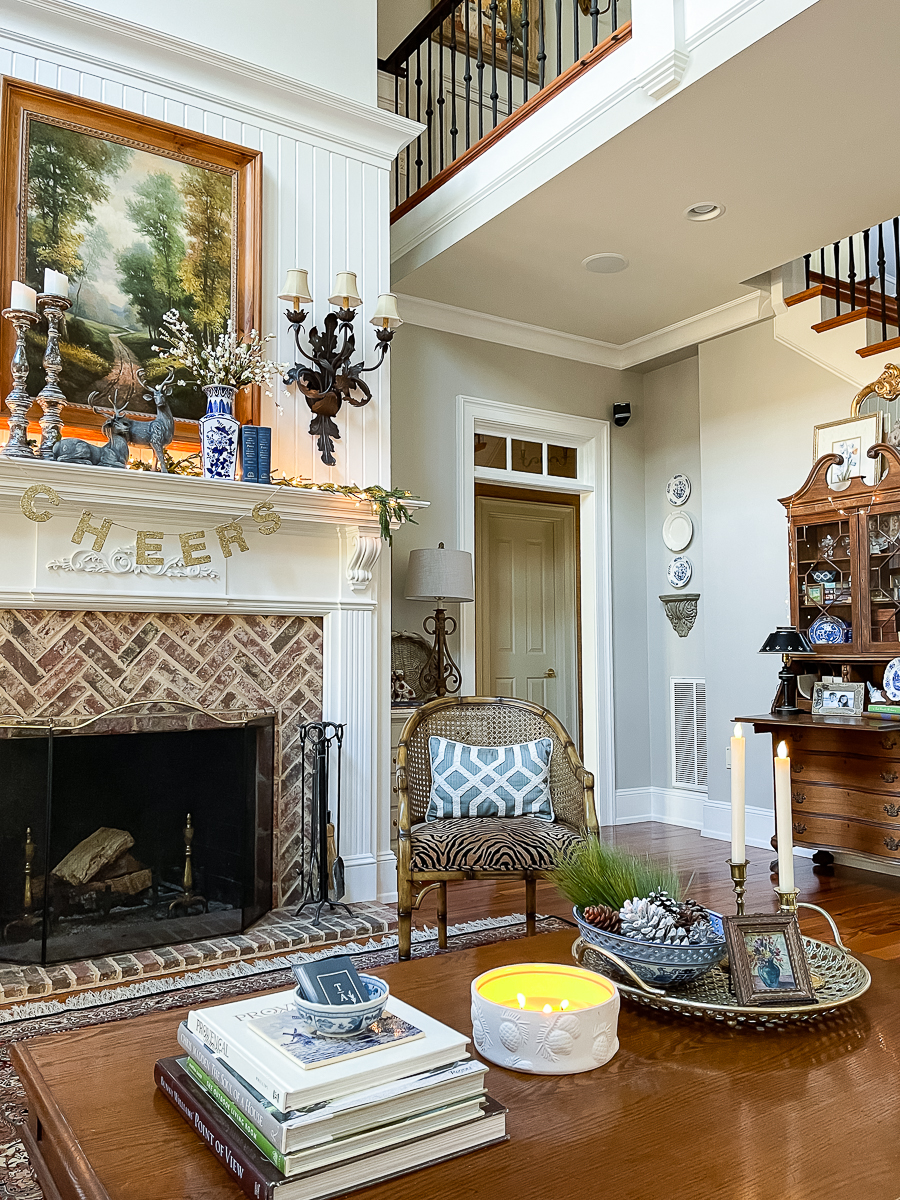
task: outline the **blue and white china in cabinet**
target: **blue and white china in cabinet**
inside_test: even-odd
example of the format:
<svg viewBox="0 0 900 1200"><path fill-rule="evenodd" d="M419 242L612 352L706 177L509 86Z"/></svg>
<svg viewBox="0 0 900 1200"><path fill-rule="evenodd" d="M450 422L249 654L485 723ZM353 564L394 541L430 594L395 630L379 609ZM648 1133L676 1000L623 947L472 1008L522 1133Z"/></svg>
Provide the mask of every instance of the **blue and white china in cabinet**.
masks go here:
<svg viewBox="0 0 900 1200"><path fill-rule="evenodd" d="M839 618L823 612L810 626L807 635L811 643L815 645L832 645L843 644L850 640L848 633L852 635L851 627Z"/></svg>

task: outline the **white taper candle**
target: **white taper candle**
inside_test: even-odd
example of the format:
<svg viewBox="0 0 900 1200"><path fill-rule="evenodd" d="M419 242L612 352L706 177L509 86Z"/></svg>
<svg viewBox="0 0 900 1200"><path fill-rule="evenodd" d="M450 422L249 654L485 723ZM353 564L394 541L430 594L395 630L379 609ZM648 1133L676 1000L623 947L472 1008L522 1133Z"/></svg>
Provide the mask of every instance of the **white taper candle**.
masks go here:
<svg viewBox="0 0 900 1200"><path fill-rule="evenodd" d="M734 734L731 738L731 860L735 863L742 863L746 861L745 818L745 756L746 742L743 736L741 724L737 723L734 728Z"/></svg>
<svg viewBox="0 0 900 1200"><path fill-rule="evenodd" d="M36 312L36 291L19 281L13 281L11 287L11 296L10 307L15 310L32 312Z"/></svg>
<svg viewBox="0 0 900 1200"><path fill-rule="evenodd" d="M792 831L791 790L791 765L786 743L782 740L777 749L777 755L774 761L775 779L775 807L779 890L790 891L794 889L794 873Z"/></svg>

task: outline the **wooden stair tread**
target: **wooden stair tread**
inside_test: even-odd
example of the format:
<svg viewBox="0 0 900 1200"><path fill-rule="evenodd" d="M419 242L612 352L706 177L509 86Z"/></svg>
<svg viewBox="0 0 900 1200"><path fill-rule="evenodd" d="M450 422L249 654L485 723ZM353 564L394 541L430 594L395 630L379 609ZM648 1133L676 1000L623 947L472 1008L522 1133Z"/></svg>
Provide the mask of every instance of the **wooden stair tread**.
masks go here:
<svg viewBox="0 0 900 1200"><path fill-rule="evenodd" d="M815 332L820 333L863 319L870 319L880 324L882 317L881 307L863 305L815 324L811 327ZM888 304L885 314L887 325L898 325L896 312Z"/></svg>
<svg viewBox="0 0 900 1200"><path fill-rule="evenodd" d="M856 353L863 358L886 352L900 347L900 336L892 338L872 345L857 349Z"/></svg>

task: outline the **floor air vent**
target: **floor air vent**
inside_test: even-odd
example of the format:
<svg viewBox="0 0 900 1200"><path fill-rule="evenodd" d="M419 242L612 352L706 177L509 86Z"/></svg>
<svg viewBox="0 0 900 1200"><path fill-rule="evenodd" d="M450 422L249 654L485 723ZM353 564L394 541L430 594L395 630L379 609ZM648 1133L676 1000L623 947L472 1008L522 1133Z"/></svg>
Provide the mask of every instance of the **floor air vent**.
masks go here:
<svg viewBox="0 0 900 1200"><path fill-rule="evenodd" d="M671 691L672 752L673 756L672 775L674 786L703 791L707 790L707 738L705 681L697 679L671 678Z"/></svg>

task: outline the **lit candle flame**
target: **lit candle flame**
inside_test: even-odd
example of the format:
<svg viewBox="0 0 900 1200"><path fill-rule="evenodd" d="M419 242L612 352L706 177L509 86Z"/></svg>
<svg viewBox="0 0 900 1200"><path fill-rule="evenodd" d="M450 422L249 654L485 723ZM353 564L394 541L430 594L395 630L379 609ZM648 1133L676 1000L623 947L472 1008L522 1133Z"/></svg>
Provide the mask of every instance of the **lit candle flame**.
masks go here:
<svg viewBox="0 0 900 1200"><path fill-rule="evenodd" d="M781 741L777 748L777 757L780 759L784 759L788 758L788 748L785 741Z"/></svg>
<svg viewBox="0 0 900 1200"><path fill-rule="evenodd" d="M525 1009L526 1003L526 997L521 993L517 993L517 999L520 1009Z"/></svg>
<svg viewBox="0 0 900 1200"><path fill-rule="evenodd" d="M546 1014L552 1013L552 1007L549 1003L544 1005L542 1011Z"/></svg>
<svg viewBox="0 0 900 1200"><path fill-rule="evenodd" d="M736 723L734 727L734 732L733 736L737 738L743 738L742 727L740 723Z"/></svg>
<svg viewBox="0 0 900 1200"><path fill-rule="evenodd" d="M560 1004L561 1011L567 1010L569 1006L569 1002L568 999L563 999Z"/></svg>

